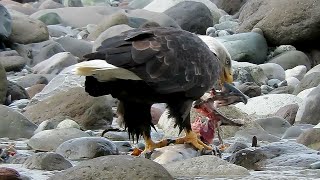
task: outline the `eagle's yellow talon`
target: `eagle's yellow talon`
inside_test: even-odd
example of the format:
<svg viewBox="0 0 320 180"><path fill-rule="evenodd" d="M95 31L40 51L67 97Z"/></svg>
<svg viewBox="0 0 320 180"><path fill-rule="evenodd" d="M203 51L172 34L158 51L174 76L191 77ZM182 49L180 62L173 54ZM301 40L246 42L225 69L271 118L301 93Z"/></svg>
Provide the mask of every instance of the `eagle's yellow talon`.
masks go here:
<svg viewBox="0 0 320 180"><path fill-rule="evenodd" d="M208 150L213 150L213 148L212 147L207 145L200 140L198 138L197 134L195 132L191 131L187 131L185 137L179 138L175 140L175 144L180 144L189 143L193 145L196 149L201 150L205 149Z"/></svg>

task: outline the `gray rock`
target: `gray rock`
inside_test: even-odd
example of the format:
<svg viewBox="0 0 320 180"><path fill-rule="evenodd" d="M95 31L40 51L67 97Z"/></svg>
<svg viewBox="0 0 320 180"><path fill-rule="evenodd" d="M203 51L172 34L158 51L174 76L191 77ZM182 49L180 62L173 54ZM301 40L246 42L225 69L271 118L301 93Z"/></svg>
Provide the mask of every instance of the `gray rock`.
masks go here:
<svg viewBox="0 0 320 180"><path fill-rule="evenodd" d="M199 2L191 1L183 1L170 8L163 12L175 20L179 25L182 29L198 34L205 34L206 32L207 27L213 26L213 18L211 13L208 7L204 4Z"/></svg>
<svg viewBox="0 0 320 180"><path fill-rule="evenodd" d="M258 66L261 68L262 68L265 74L268 78L269 79L276 79L281 80L279 81L285 80L285 71L280 65L273 63L265 63L267 64L262 64Z"/></svg>
<svg viewBox="0 0 320 180"><path fill-rule="evenodd" d="M32 68L35 74L59 74L64 68L68 67L77 63L79 58L75 57L75 56L68 52L62 52L54 55L48 59L41 62L36 65Z"/></svg>
<svg viewBox="0 0 320 180"><path fill-rule="evenodd" d="M313 87L317 87L320 83L320 70L319 72L307 73L295 89L293 93L294 94L298 94L302 91Z"/></svg>
<svg viewBox="0 0 320 180"><path fill-rule="evenodd" d="M320 150L320 142L319 138L320 134L320 128L311 128L301 133L301 135L297 138L297 142L302 144L308 147L318 151Z"/></svg>
<svg viewBox="0 0 320 180"><path fill-rule="evenodd" d="M27 88L37 84L48 84L48 82L52 79L54 75L38 74L29 74L27 75L22 77L15 80L14 81L15 83L24 88Z"/></svg>
<svg viewBox="0 0 320 180"><path fill-rule="evenodd" d="M49 35L52 37L57 37L72 36L70 37L76 36L77 33L79 33L79 31L74 29L69 28L71 27L67 27L60 25L48 25L47 28L48 26Z"/></svg>
<svg viewBox="0 0 320 180"><path fill-rule="evenodd" d="M62 20L60 16L56 13L52 12L53 13L48 13L43 15L38 18L38 20L39 20L45 24L48 25L61 24L62 22ZM47 0L44 2L52 2L56 3L52 0ZM44 4L43 2L42 5ZM57 4L59 4L58 2Z"/></svg>
<svg viewBox="0 0 320 180"><path fill-rule="evenodd" d="M143 8L150 11L159 12L164 12L168 9L172 7L181 2L184 2L184 0L178 0L167 2L165 2L161 0L153 0L152 2L147 5L147 6ZM213 3L209 0L193 0L191 1L198 2L205 4L208 7L211 12L213 19L213 24L214 24L218 23L220 18L222 14L221 10Z"/></svg>
<svg viewBox="0 0 320 180"><path fill-rule="evenodd" d="M49 58L58 53L63 52L65 51L62 46L58 43L53 41L54 40L50 40L39 43L29 44L28 45L16 44L14 47L15 50L23 57L28 60L26 64L32 67L37 64L43 61L44 60Z"/></svg>
<svg viewBox="0 0 320 180"><path fill-rule="evenodd" d="M22 177L19 173L19 172L14 169L6 167L0 167L0 176L4 179L21 179Z"/></svg>
<svg viewBox="0 0 320 180"><path fill-rule="evenodd" d="M163 148L156 149L152 154L151 159L155 162L159 163L160 164L166 164L179 161L184 161L184 160L196 157L200 155L194 148L193 146L186 144L178 144L176 145L163 147Z"/></svg>
<svg viewBox="0 0 320 180"><path fill-rule="evenodd" d="M320 161L310 164L310 168L313 169L320 169Z"/></svg>
<svg viewBox="0 0 320 180"><path fill-rule="evenodd" d="M32 136L27 143L32 149L42 151L52 151L56 150L58 146L64 142L69 140L71 139L83 137L88 137L90 136L86 133L78 129L74 128L69 128L67 129L60 129L44 130Z"/></svg>
<svg viewBox="0 0 320 180"><path fill-rule="evenodd" d="M4 68L0 62L0 104L4 104L6 99L8 84L6 73L5 69Z"/></svg>
<svg viewBox="0 0 320 180"><path fill-rule="evenodd" d="M279 83L280 83L282 82L278 79L270 79L269 81L268 79L267 85L271 86L272 87L277 88Z"/></svg>
<svg viewBox="0 0 320 180"><path fill-rule="evenodd" d="M308 130L313 128L313 125L303 124L298 124L296 125L291 127L287 129L285 133L283 134L282 139L296 139L304 132Z"/></svg>
<svg viewBox="0 0 320 180"><path fill-rule="evenodd" d="M306 54L300 51L288 51L286 52L281 54L275 57L268 61L270 63L274 63L278 64L286 70L289 69L291 69L297 66L302 65L306 66L309 70L311 66L311 62Z"/></svg>
<svg viewBox="0 0 320 180"><path fill-rule="evenodd" d="M300 106L302 103L302 99L299 98L294 95L286 94L269 94L264 96L254 97L249 99L247 104L239 103L235 105L238 108L244 112L250 115L254 114L257 115L270 115L275 113L281 108L289 104L293 104L297 103Z"/></svg>
<svg viewBox="0 0 320 180"><path fill-rule="evenodd" d="M234 16L228 15L224 15L220 17L222 18L219 19L219 23L220 23L228 21L233 21L237 22L237 20L232 17Z"/></svg>
<svg viewBox="0 0 320 180"><path fill-rule="evenodd" d="M300 82L297 78L293 77L289 77L288 79L287 77L285 81L287 82L287 85L293 88L296 88L299 84Z"/></svg>
<svg viewBox="0 0 320 180"><path fill-rule="evenodd" d="M175 162L163 165L173 176L177 177L181 176L186 177L207 176L216 177L226 177L245 176L249 175L249 171L244 168L230 163L219 158L215 156L201 156L193 158L192 158L182 161Z"/></svg>
<svg viewBox="0 0 320 180"><path fill-rule="evenodd" d="M218 31L217 35L218 37L227 36L231 34L227 31L225 30L218 30L217 33Z"/></svg>
<svg viewBox="0 0 320 180"><path fill-rule="evenodd" d="M81 0L64 0L62 1L64 6L67 7L82 7L84 6ZM110 5L109 2L111 1L97 1L100 2L96 4L98 5L102 5L106 6ZM89 5L97 5L95 4L91 4L93 3L97 3L94 1L90 1L91 3L86 4ZM86 3L86 1L83 2Z"/></svg>
<svg viewBox="0 0 320 180"><path fill-rule="evenodd" d="M224 151L227 153L232 153L232 154L237 152L243 149L248 148L248 145L244 143L240 142L236 142L232 144Z"/></svg>
<svg viewBox="0 0 320 180"><path fill-rule="evenodd" d="M294 87L290 86L281 86L283 87L279 87L274 89L270 92L268 93L271 94L293 94L294 90L295 90Z"/></svg>
<svg viewBox="0 0 320 180"><path fill-rule="evenodd" d="M11 40L10 41L23 44L27 44L40 42L45 41L49 39L49 35L48 30L45 24L38 20L30 18L26 16L13 16L12 19L12 32L9 38Z"/></svg>
<svg viewBox="0 0 320 180"><path fill-rule="evenodd" d="M0 113L2 117L1 116L0 123L1 123L0 128L0 137L7 137L11 139L26 138L30 138L33 134L37 127L37 126L30 121L20 113L16 111L12 110L12 109L2 105L0 105Z"/></svg>
<svg viewBox="0 0 320 180"><path fill-rule="evenodd" d="M106 132L103 137L104 137L113 141L129 141L130 139L128 133L124 131L123 132L119 132L109 131L110 132Z"/></svg>
<svg viewBox="0 0 320 180"><path fill-rule="evenodd" d="M101 45L102 41L103 41L108 38L110 38L114 36L119 35L123 32L129 30L134 29L129 26L124 24L120 25L116 25L109 28L100 34L94 42L93 45L93 50L92 50L93 52L96 51L97 48Z"/></svg>
<svg viewBox="0 0 320 180"><path fill-rule="evenodd" d="M57 129L68 128L74 128L81 129L78 123L70 119L66 119L62 121L57 125L56 129L57 127Z"/></svg>
<svg viewBox="0 0 320 180"><path fill-rule="evenodd" d="M41 122L38 127L34 132L34 134L36 134L42 131L47 130L54 129L54 124L48 120L44 120L46 121Z"/></svg>
<svg viewBox="0 0 320 180"><path fill-rule="evenodd" d="M287 69L285 72L286 76L286 79L292 77L294 77L298 79L299 81L302 80L305 75L307 71L307 70L306 66L302 65L298 65L300 66L297 66L291 69Z"/></svg>
<svg viewBox="0 0 320 180"><path fill-rule="evenodd" d="M240 62L248 62L256 64L260 64L265 62L267 56L267 52L268 48L267 43L263 36L259 34L251 32L247 33L244 33L236 34L228 36L218 37L217 39L226 47L230 54L233 60Z"/></svg>
<svg viewBox="0 0 320 180"><path fill-rule="evenodd" d="M233 15L238 12L243 5L248 1L246 0L212 0L212 2L216 4L218 8L222 9L223 10L227 13L231 15Z"/></svg>
<svg viewBox="0 0 320 180"><path fill-rule="evenodd" d="M90 42L83 40L76 39L71 37L62 37L55 40L55 41L62 45L63 48L68 52L69 52L75 56L81 58L86 54L88 54L92 52L92 46L93 46Z"/></svg>
<svg viewBox="0 0 320 180"><path fill-rule="evenodd" d="M64 6L60 3L57 2L53 0L44 0L39 7L39 9L48 9L63 8ZM52 24L51 22L47 23L45 23L52 20L50 19L55 19L57 14L55 15L52 14L54 13L49 13L45 15L44 16L49 15L43 19L46 19L46 21L42 21L41 18L43 18L43 16L39 18L39 20L40 20L46 24L49 25L47 24ZM58 24L60 23L55 23ZM51 16L53 17L50 17Z"/></svg>
<svg viewBox="0 0 320 180"><path fill-rule="evenodd" d="M57 170L64 170L72 167L72 164L61 156L61 155L55 153L49 152L41 152L33 155L26 160L23 165L28 169L34 169L50 171Z"/></svg>
<svg viewBox="0 0 320 180"><path fill-rule="evenodd" d="M267 85L263 85L259 88L261 88L261 93L263 94L267 94L273 90L274 90L274 88Z"/></svg>
<svg viewBox="0 0 320 180"><path fill-rule="evenodd" d="M291 126L288 121L280 117L267 117L269 118L257 119L256 121L264 130L273 135L280 137L282 137L283 133Z"/></svg>
<svg viewBox="0 0 320 180"><path fill-rule="evenodd" d="M306 75L312 74L312 73L316 72L320 72L320 64L317 65L313 67L313 68L308 71L307 71Z"/></svg>
<svg viewBox="0 0 320 180"><path fill-rule="evenodd" d="M317 25L320 21L319 1L307 0L302 2L298 0L281 0L283 1L273 0L266 1L262 0L256 0L252 1L248 1L244 6L240 14L239 21L242 22L238 32L245 32L249 31L254 28L261 28L263 31L268 42L274 45L293 44L308 44L313 41L317 41L319 38L318 34L319 28ZM309 16L310 17L314 17L314 19L310 20ZM286 12L285 14L282 12Z"/></svg>
<svg viewBox="0 0 320 180"><path fill-rule="evenodd" d="M290 45L281 45L277 47L276 48L273 52L273 57L274 57L281 54L286 52L289 51L295 51L296 49L294 46Z"/></svg>
<svg viewBox="0 0 320 180"><path fill-rule="evenodd" d="M61 180L84 179L102 179L107 177L111 177L114 179L139 179L162 180L173 180L172 176L159 164L147 159L143 158L121 155L111 155L109 156L99 157L79 163L77 166L68 169L49 178L49 180Z"/></svg>
<svg viewBox="0 0 320 180"><path fill-rule="evenodd" d="M9 81L8 82L8 88L7 95L10 96L10 100L13 101L23 99L29 99L29 96L25 89L17 84L13 82Z"/></svg>
<svg viewBox="0 0 320 180"><path fill-rule="evenodd" d="M4 68L7 72L12 71L21 71L24 67L26 64L26 59L20 56L3 56L5 57L0 57L0 62L3 66Z"/></svg>
<svg viewBox="0 0 320 180"><path fill-rule="evenodd" d="M280 141L280 138L274 135L269 134L268 132L262 129L246 128L248 129L241 130L237 132L236 131L235 137L236 137L247 140L245 141L248 142L252 142L253 135L254 136L256 136L259 142L260 141L275 142Z"/></svg>
<svg viewBox="0 0 320 180"><path fill-rule="evenodd" d="M116 145L120 153L121 152L125 152L125 153L129 152L132 148L132 147L129 141L114 141L113 143Z"/></svg>
<svg viewBox="0 0 320 180"><path fill-rule="evenodd" d="M12 31L12 19L10 14L6 8L1 4L0 7L0 16L2 17L0 21L0 39L7 38L9 37Z"/></svg>
<svg viewBox="0 0 320 180"><path fill-rule="evenodd" d="M141 9L148 5L149 3L153 1L154 0L133 0L128 4L128 8L129 7L132 9Z"/></svg>
<svg viewBox="0 0 320 180"><path fill-rule="evenodd" d="M259 86L252 82L246 82L248 83L244 83L238 86L237 88L246 95L251 98L252 97L260 96L261 94L261 88Z"/></svg>
<svg viewBox="0 0 320 180"><path fill-rule="evenodd" d="M214 27L215 29L220 30L227 30L236 31L236 29L237 29L239 25L238 22L232 21L225 21L218 24L215 24Z"/></svg>
<svg viewBox="0 0 320 180"><path fill-rule="evenodd" d="M10 104L9 107L14 109L20 112L21 110L27 106L30 101L29 99L19 99L21 100L17 100Z"/></svg>
<svg viewBox="0 0 320 180"><path fill-rule="evenodd" d="M312 150L300 144L294 142L288 141L277 142L271 143L265 146L257 148L249 148L239 151L231 156L231 162L248 167L254 167L254 169L260 169L266 167L282 166L299 167L309 168L310 164L319 161L320 157L317 155L317 151Z"/></svg>
<svg viewBox="0 0 320 180"><path fill-rule="evenodd" d="M292 125L295 123L295 119L297 112L299 108L299 105L297 104L290 104L288 105L287 105L279 109L279 110L273 115L278 116L285 119L286 120Z"/></svg>
<svg viewBox="0 0 320 180"><path fill-rule="evenodd" d="M113 99L109 96L93 97L85 92L84 88L80 87L71 88L69 87L67 92L62 91L56 94L51 95L47 98L35 104L31 102L25 109L24 115L28 117L38 124L45 120L51 120L55 125L59 123L67 118L70 118L78 123L82 128L87 129L105 128L111 125L113 118L113 114L112 109ZM43 91L47 88L47 85Z"/></svg>
<svg viewBox="0 0 320 180"><path fill-rule="evenodd" d="M90 159L95 158L101 156L111 155L115 155L119 154L119 152L117 146L111 141L105 138L99 137L83 137L81 138L76 138L66 141L57 147L56 152L64 157L68 159L75 160Z"/></svg>
<svg viewBox="0 0 320 180"><path fill-rule="evenodd" d="M244 62L240 62L232 61L232 62L233 75L234 81L242 83L251 82L253 82L258 85L262 85L266 84L267 80L268 80L262 69L257 65L249 63Z"/></svg>

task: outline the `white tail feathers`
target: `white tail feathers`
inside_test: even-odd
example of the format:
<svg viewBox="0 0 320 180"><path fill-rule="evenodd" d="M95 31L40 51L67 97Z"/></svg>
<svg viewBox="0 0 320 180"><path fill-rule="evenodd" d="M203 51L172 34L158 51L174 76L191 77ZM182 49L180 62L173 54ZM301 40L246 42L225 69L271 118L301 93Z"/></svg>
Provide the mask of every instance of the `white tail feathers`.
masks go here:
<svg viewBox="0 0 320 180"><path fill-rule="evenodd" d="M130 71L122 68L117 67L107 63L105 60L92 60L90 61L86 61L79 63L75 65L75 69L73 70L74 74L78 75L87 76L93 76L98 79L97 80L102 82L116 79L135 80L142 80L137 75Z"/></svg>

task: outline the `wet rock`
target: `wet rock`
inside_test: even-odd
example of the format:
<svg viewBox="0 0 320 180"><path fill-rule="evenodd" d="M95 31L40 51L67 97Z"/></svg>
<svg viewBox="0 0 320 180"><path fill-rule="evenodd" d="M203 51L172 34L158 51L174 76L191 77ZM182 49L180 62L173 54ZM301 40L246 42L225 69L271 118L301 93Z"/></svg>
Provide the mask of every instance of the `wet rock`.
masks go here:
<svg viewBox="0 0 320 180"><path fill-rule="evenodd" d="M102 179L107 177L111 177L115 179L142 179L159 180L157 179L169 180L173 179L171 175L159 164L147 159L143 158L121 155L111 155L109 156L99 157L79 163L77 166L68 169L49 178L49 180L61 180L84 179Z"/></svg>
<svg viewBox="0 0 320 180"><path fill-rule="evenodd" d="M83 137L81 138L76 138L66 141L57 147L56 152L64 157L68 159L74 160L89 159L95 158L101 156L111 155L115 155L119 154L119 152L117 146L111 141L105 138L99 137Z"/></svg>
<svg viewBox="0 0 320 180"><path fill-rule="evenodd" d="M287 105L279 109L274 115L277 116L284 118L286 120L292 125L295 123L295 119L299 106L298 104L291 104Z"/></svg>
<svg viewBox="0 0 320 180"><path fill-rule="evenodd" d="M304 132L309 129L313 128L313 125L303 124L298 124L296 125L291 127L287 129L285 133L283 134L282 139L296 139Z"/></svg>
<svg viewBox="0 0 320 180"><path fill-rule="evenodd" d="M188 159L187 160L175 162L163 165L174 177L181 176L185 177L208 176L214 177L239 176L245 176L249 175L249 172L244 168L227 162L215 156L210 155L206 155Z"/></svg>
<svg viewBox="0 0 320 180"><path fill-rule="evenodd" d="M77 122L81 127L86 129L95 128L102 128L111 125L113 117L113 113L111 108L113 103L111 98L107 96L96 97L92 97L87 94L83 88L79 87L75 88L72 88L65 92L62 91L42 101L35 104L29 104L26 108L24 114L27 118L28 117L38 124L45 120L49 120L56 124L66 119L66 118L70 118ZM48 84L42 92L49 86Z"/></svg>
<svg viewBox="0 0 320 180"><path fill-rule="evenodd" d="M12 19L12 32L9 38L12 42L20 43L22 44L26 44L35 43L47 40L49 39L49 34L46 25L40 21L35 19L30 18L26 16L13 16Z"/></svg>
<svg viewBox="0 0 320 180"><path fill-rule="evenodd" d="M226 47L234 61L243 62L248 62L256 64L260 64L265 62L267 55L267 51L268 47L266 41L262 35L256 33L250 32L248 33L235 34L233 35L220 37L216 38L218 40Z"/></svg>
<svg viewBox="0 0 320 180"><path fill-rule="evenodd" d="M187 30L185 31L193 32L197 34L205 34L206 32L207 27L213 26L213 18L211 13L208 7L204 4L199 2L191 1L183 1L170 8L163 12L166 14L176 21L182 29Z"/></svg>
<svg viewBox="0 0 320 180"><path fill-rule="evenodd" d="M230 157L229 158L229 162L246 168L247 169L259 170L262 168L261 161L262 161L268 158L267 157L264 152L260 149L252 148L246 148L248 149L243 149L239 151L238 151Z"/></svg>
<svg viewBox="0 0 320 180"><path fill-rule="evenodd" d="M261 115L270 115L275 113L281 108L282 108L287 105L292 104L296 104L301 105L303 100L293 95L287 94L269 94L267 95L251 98L249 99L247 104L245 106L243 103L239 103L235 105L238 108L244 112L250 115L250 114Z"/></svg>
<svg viewBox="0 0 320 180"><path fill-rule="evenodd" d="M291 69L297 66L302 65L306 66L308 70L309 68L310 70L311 65L310 61L307 55L304 53L300 51L288 51L284 53L279 55L268 61L268 63L275 63L280 65L284 70Z"/></svg>
<svg viewBox="0 0 320 180"><path fill-rule="evenodd" d="M240 142L236 142L232 144L224 151L227 153L232 153L232 154L237 152L243 149L249 148L248 147L248 145L244 143Z"/></svg>
<svg viewBox="0 0 320 180"><path fill-rule="evenodd" d="M256 122L266 131L271 134L276 136L281 137L286 130L291 126L289 123L289 122L282 118L278 117L269 117L267 118L257 119Z"/></svg>
<svg viewBox="0 0 320 180"><path fill-rule="evenodd" d="M42 151L54 151L61 144L66 141L75 138L84 137L88 137L90 136L86 133L78 129L72 128L68 128L70 129L62 129L44 130L36 134L29 139L28 144L32 149Z"/></svg>
<svg viewBox="0 0 320 180"><path fill-rule="evenodd" d="M23 57L19 56L2 56L4 57L0 57L0 62L3 66L4 68L7 72L12 71L16 71L18 72L22 70L26 64L26 61Z"/></svg>
<svg viewBox="0 0 320 180"><path fill-rule="evenodd" d="M31 156L25 161L23 165L27 168L30 169L34 169L50 171L57 170L64 170L72 167L72 164L61 156L61 155L55 153L49 152L39 152L41 153L37 153Z"/></svg>
<svg viewBox="0 0 320 180"><path fill-rule="evenodd" d="M75 64L78 63L78 58L72 55L71 53L67 52L62 52L54 55L48 59L41 62L34 66L33 69L34 73L39 74L58 74L65 68Z"/></svg>
<svg viewBox="0 0 320 180"><path fill-rule="evenodd" d="M320 134L320 129L318 128L311 128L305 131L297 138L297 142L302 144L306 146L319 151L320 149L320 142L319 138Z"/></svg>
<svg viewBox="0 0 320 180"><path fill-rule="evenodd" d="M0 112L1 116L0 121L0 137L7 137L11 139L26 138L30 138L33 134L37 127L37 126L30 121L20 113L16 111L12 110L12 109L2 105L0 105Z"/></svg>
<svg viewBox="0 0 320 180"><path fill-rule="evenodd" d="M259 65L263 70L268 79L276 79L281 80L279 81L285 80L285 72L283 68L279 65L274 63L265 63L267 64L263 64Z"/></svg>

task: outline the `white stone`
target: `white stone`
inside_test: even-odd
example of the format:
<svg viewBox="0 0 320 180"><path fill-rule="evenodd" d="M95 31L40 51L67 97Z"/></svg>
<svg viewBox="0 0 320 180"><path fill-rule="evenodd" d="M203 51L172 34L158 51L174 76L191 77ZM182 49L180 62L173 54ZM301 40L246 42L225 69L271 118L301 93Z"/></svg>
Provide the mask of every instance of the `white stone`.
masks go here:
<svg viewBox="0 0 320 180"><path fill-rule="evenodd" d="M278 111L281 108L287 105L292 104L297 104L301 106L303 100L300 98L294 95L286 94L267 94L269 95L265 95L252 98L249 99L247 104L239 103L235 105L238 108L244 112L250 115L257 115L259 116L272 115Z"/></svg>
<svg viewBox="0 0 320 180"><path fill-rule="evenodd" d="M80 129L80 127L78 123L70 119L66 119L62 121L57 125L56 129L69 128L73 128Z"/></svg>
<svg viewBox="0 0 320 180"><path fill-rule="evenodd" d="M313 88L306 89L300 92L297 96L298 97L302 99L308 98L306 97L309 95L311 91L315 89L317 87L313 87Z"/></svg>
<svg viewBox="0 0 320 180"><path fill-rule="evenodd" d="M280 65L273 63L265 63L267 64L263 64L259 65L263 70L265 74L268 78L269 79L277 79L281 80L281 81L285 79L285 71Z"/></svg>
<svg viewBox="0 0 320 180"><path fill-rule="evenodd" d="M303 65L298 65L300 66L297 66L291 69L286 70L285 73L286 79L292 77L294 77L298 79L298 80L302 80L302 79L306 73L307 71L307 67Z"/></svg>
<svg viewBox="0 0 320 180"><path fill-rule="evenodd" d="M288 86L294 87L294 88L301 82L295 77L288 77L290 78L286 78L286 79Z"/></svg>

